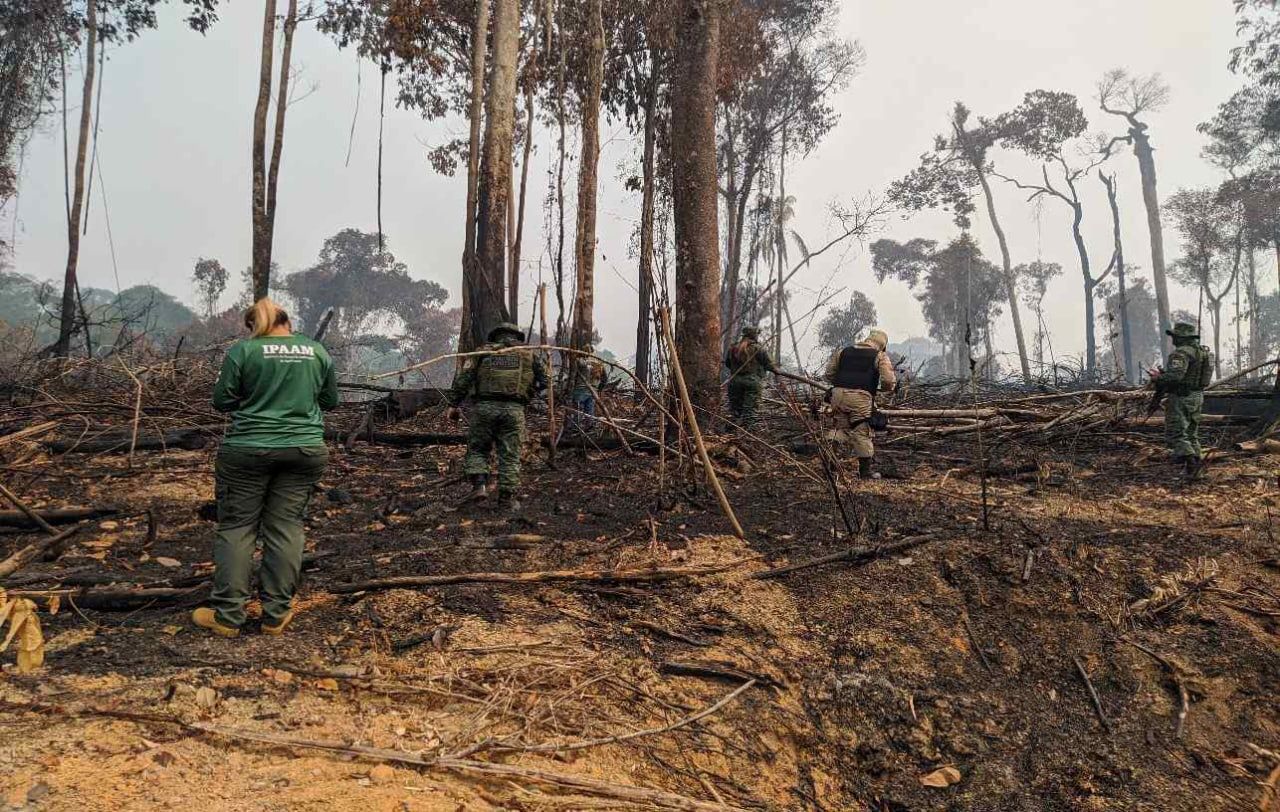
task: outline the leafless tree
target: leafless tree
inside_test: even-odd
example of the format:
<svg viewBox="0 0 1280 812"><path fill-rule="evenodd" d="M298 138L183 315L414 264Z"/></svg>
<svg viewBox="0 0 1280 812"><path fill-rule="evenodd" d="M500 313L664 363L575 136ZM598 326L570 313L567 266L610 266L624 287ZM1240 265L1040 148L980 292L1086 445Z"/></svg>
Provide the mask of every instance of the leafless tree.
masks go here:
<svg viewBox="0 0 1280 812"><path fill-rule="evenodd" d="M1130 144L1138 161L1149 234L1152 272L1158 310L1159 326L1162 333L1170 328L1171 322L1157 176L1153 150L1148 132L1149 125L1142 120L1146 115L1160 110L1167 104L1170 97L1170 89L1158 73L1145 76L1134 76L1119 68L1107 72L1097 85L1096 98L1103 112L1124 118L1128 126L1128 135L1116 139Z"/></svg>

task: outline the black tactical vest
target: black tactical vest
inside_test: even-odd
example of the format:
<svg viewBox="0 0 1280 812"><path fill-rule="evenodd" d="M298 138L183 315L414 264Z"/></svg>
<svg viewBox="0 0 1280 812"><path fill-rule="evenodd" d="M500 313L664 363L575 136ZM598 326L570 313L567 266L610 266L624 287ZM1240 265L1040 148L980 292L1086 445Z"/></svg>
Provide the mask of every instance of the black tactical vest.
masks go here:
<svg viewBox="0 0 1280 812"><path fill-rule="evenodd" d="M839 357L833 383L835 387L847 389L861 390L874 394L879 390L880 378L877 361L880 352L876 348L852 346L844 348Z"/></svg>

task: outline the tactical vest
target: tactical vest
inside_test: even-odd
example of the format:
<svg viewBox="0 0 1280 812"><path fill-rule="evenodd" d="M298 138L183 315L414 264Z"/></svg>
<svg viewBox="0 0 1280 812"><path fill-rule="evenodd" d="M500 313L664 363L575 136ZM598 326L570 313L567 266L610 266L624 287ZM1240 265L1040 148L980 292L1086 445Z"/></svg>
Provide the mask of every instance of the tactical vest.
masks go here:
<svg viewBox="0 0 1280 812"><path fill-rule="evenodd" d="M1201 345L1185 345L1176 349L1175 352L1182 352L1187 356L1188 364L1186 371L1182 378L1171 390L1172 394L1183 396L1196 392L1203 391L1212 381L1214 370L1214 356L1207 346Z"/></svg>
<svg viewBox="0 0 1280 812"><path fill-rule="evenodd" d="M475 383L475 393L478 400L514 401L523 403L528 401L532 392L533 382L533 356L527 349L483 356L478 364Z"/></svg>
<svg viewBox="0 0 1280 812"><path fill-rule="evenodd" d="M765 371L757 359L761 348L757 342L749 340L741 340L730 347L729 354L731 377L746 376L752 376L757 377L762 376Z"/></svg>
<svg viewBox="0 0 1280 812"><path fill-rule="evenodd" d="M879 390L880 378L878 363L879 350L873 347L850 346L841 351L832 385L838 388L860 390L874 394Z"/></svg>

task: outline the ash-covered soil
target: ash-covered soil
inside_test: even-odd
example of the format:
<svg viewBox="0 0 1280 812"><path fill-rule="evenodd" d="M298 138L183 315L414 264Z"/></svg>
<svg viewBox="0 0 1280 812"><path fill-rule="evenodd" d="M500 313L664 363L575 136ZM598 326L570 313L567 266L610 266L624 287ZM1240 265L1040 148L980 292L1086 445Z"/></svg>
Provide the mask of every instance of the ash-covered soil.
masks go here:
<svg viewBox="0 0 1280 812"><path fill-rule="evenodd" d="M529 447L525 511L514 520L485 506L456 511L458 449L392 449L362 444L336 453L309 518L311 554L297 621L285 637L212 638L188 626L187 612L201 597L214 529L199 510L213 496L211 450L139 453L131 469L121 456L70 455L25 461L5 472L8 484L36 506L119 505L128 515L93 523L61 559L24 568L5 588L63 595L56 615L41 614L50 651L41 673L0 675L0 790L11 807L54 810L183 808L195 800L208 810L717 808L837 810L1258 810L1275 801L1280 744L1280 554L1271 523L1280 503L1275 463L1266 457L1223 458L1200 484L1179 486L1159 455L1126 446L1036 450L1039 470L989 477L986 510L970 444L887 444L882 481L841 480L839 492L859 537L850 538L818 461L749 442L739 451L713 442L726 490L748 535L736 540L690 461L561 449L554 471ZM464 584L345 593L351 583L395 575L722 568L721 572L658 582L607 580ZM107 584L193 584L190 596L111 611L80 607L70 590ZM918 546L869 561L828 563L765 580L751 575L853 547L919 537ZM565 783L570 776L666 794L643 798ZM506 776L468 771L447 758L522 768ZM29 533L0 536L0 557L37 538ZM753 678L752 686L691 722Z"/></svg>

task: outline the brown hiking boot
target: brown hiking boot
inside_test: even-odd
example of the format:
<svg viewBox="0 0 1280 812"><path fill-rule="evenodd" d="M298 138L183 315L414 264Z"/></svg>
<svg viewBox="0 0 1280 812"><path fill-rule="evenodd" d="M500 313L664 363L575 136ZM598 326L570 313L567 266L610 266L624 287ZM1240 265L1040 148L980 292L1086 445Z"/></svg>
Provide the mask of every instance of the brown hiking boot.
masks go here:
<svg viewBox="0 0 1280 812"><path fill-rule="evenodd" d="M265 621L261 624L261 630L264 635L275 636L281 636L294 618L296 613L294 609L290 609L280 620L273 624Z"/></svg>
<svg viewBox="0 0 1280 812"><path fill-rule="evenodd" d="M240 628L223 624L217 619L215 611L211 608L202 607L194 610L191 615L191 619L194 625L205 629L216 635L229 638L240 636Z"/></svg>

